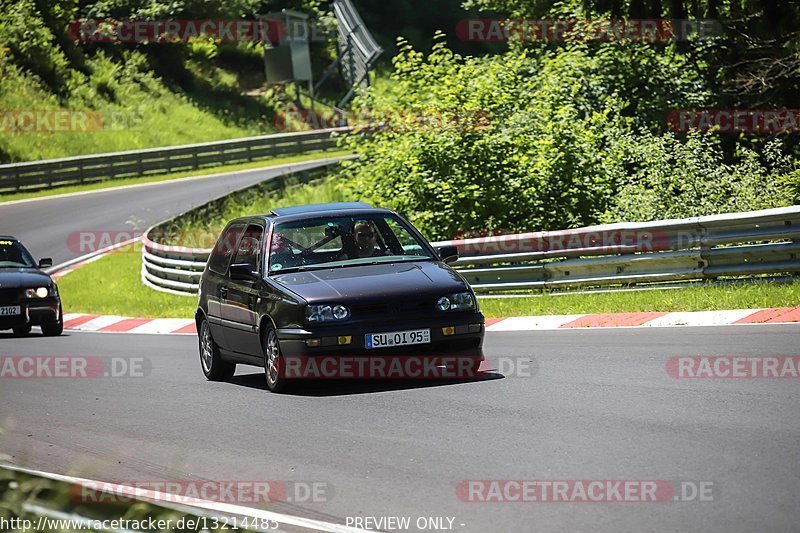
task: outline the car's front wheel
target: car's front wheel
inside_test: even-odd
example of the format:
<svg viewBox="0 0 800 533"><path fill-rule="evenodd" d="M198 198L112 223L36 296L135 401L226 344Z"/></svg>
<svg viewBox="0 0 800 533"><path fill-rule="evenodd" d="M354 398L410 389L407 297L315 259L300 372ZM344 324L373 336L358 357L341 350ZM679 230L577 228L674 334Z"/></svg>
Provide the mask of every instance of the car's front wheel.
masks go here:
<svg viewBox="0 0 800 533"><path fill-rule="evenodd" d="M280 345L274 329L270 328L265 334L263 343L264 349L264 361L266 384L269 390L276 393L284 392L289 388L290 382L285 376L284 360L280 350Z"/></svg>
<svg viewBox="0 0 800 533"><path fill-rule="evenodd" d="M220 355L219 348L213 339L208 322L205 318L203 318L199 329L199 347L201 366L204 374L207 379L213 381L224 381L232 377L235 371L236 365L223 360Z"/></svg>
<svg viewBox="0 0 800 533"><path fill-rule="evenodd" d="M64 324L63 319L63 315L62 310L59 304L58 318L59 317L58 321L54 322L44 323L40 325L41 329L44 336L60 336L63 332Z"/></svg>

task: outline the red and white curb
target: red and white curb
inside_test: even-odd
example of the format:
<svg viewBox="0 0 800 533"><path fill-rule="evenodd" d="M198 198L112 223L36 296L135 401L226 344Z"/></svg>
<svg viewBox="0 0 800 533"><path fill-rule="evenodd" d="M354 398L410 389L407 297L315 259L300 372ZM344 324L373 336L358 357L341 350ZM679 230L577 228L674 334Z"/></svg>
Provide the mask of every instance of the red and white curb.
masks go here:
<svg viewBox="0 0 800 533"><path fill-rule="evenodd" d="M121 316L72 313L64 313L64 329L79 331L120 333L149 334L183 334L196 335L196 328L194 320L179 318L133 318Z"/></svg>
<svg viewBox="0 0 800 533"><path fill-rule="evenodd" d="M486 320L487 331L518 331L619 327L660 327L683 326L708 326L753 324L800 323L800 306L790 308L779 308L683 312L654 312L587 314L516 317Z"/></svg>
<svg viewBox="0 0 800 533"><path fill-rule="evenodd" d="M797 323L800 319L800 307L687 312L651 312L595 314L553 315L486 319L486 330L491 332L620 327L718 326L723 325ZM123 316L65 313L65 329L79 331L144 334L178 334L197 335L194 320L177 318L132 318Z"/></svg>

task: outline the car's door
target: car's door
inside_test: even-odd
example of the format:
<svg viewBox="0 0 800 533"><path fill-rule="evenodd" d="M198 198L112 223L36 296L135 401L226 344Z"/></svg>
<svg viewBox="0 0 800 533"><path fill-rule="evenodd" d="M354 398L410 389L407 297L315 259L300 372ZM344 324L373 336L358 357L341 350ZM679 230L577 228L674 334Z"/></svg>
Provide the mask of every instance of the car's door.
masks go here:
<svg viewBox="0 0 800 533"><path fill-rule="evenodd" d="M260 358L262 353L258 330L259 317L257 307L260 301L260 281L262 274L262 253L265 229L263 225L253 223L248 225L239 241L238 247L230 265L241 265L246 264L254 275L252 279L234 279L228 276L227 297L222 310L224 323L226 327L226 336L229 340L230 350Z"/></svg>
<svg viewBox="0 0 800 533"><path fill-rule="evenodd" d="M215 342L224 349L229 349L229 343L226 338L226 329L223 325L222 305L225 298L228 284L228 269L234 254L237 243L245 228L245 223L231 223L223 230L210 255L207 268L201 281L200 295L201 303L205 297L208 322Z"/></svg>

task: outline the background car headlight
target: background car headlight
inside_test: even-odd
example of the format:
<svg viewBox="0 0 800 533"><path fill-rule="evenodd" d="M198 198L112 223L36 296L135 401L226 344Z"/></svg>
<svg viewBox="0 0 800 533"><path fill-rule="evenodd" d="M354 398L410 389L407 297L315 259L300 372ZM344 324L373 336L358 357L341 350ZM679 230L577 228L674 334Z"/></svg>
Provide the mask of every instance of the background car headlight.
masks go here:
<svg viewBox="0 0 800 533"><path fill-rule="evenodd" d="M441 311L459 311L472 310L476 309L476 302L471 292L461 292L442 297L437 300L436 307Z"/></svg>
<svg viewBox="0 0 800 533"><path fill-rule="evenodd" d="M309 322L318 322L344 320L350 316L350 312L348 308L342 305L310 305L306 307L306 320Z"/></svg>
<svg viewBox="0 0 800 533"><path fill-rule="evenodd" d="M46 287L40 287L34 288L26 289L26 298L44 298L51 294L51 290Z"/></svg>

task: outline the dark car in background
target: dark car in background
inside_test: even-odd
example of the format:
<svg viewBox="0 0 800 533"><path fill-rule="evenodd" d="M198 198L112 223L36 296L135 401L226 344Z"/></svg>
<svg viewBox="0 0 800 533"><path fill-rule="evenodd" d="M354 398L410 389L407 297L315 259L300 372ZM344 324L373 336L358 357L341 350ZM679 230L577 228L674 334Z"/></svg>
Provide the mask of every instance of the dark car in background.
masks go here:
<svg viewBox="0 0 800 533"><path fill-rule="evenodd" d="M264 366L268 389L278 392L292 382L280 371L285 357L311 357L336 355L359 356L405 355L444 356L466 363L475 372L483 358L484 320L473 292L464 278L447 264L457 259L457 248L450 246L435 250L412 225L396 213L358 202L323 204L277 209L268 214L239 218L230 222L221 234L202 275L196 317L202 370L209 380L222 380L231 377L237 363Z"/></svg>
<svg viewBox="0 0 800 533"><path fill-rule="evenodd" d="M15 335L27 335L34 325L40 326L44 336L57 336L63 332L63 319L61 303L57 286L50 276L40 269L53 265L50 258L41 258L37 264L26 248L14 237L0 235L0 330L12 329Z"/></svg>

